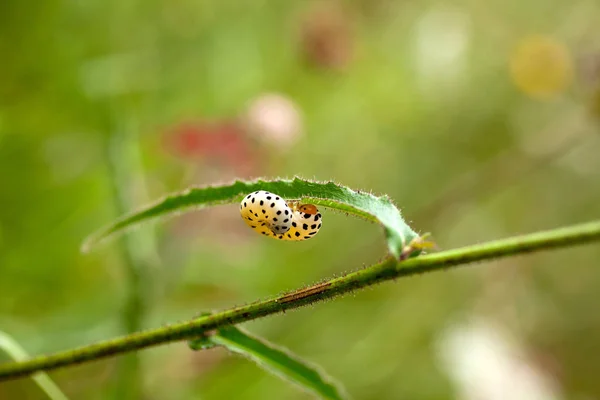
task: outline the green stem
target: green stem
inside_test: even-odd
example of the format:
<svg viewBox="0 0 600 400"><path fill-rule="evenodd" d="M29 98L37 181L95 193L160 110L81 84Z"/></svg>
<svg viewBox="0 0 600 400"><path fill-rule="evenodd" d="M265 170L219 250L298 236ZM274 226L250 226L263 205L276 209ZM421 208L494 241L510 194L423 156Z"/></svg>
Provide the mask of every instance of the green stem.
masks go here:
<svg viewBox="0 0 600 400"><path fill-rule="evenodd" d="M42 391L52 400L68 400L68 398L47 374L43 372L39 372L32 374L32 378ZM10 336L4 332L0 331L0 349L1 349L12 358L17 361L21 361L27 359L29 356L25 350Z"/></svg>
<svg viewBox="0 0 600 400"><path fill-rule="evenodd" d="M240 323L303 306L317 301L332 298L368 286L388 280L463 265L474 262L556 248L571 246L600 240L600 220L592 222L553 230L534 233L409 259L401 262L389 257L378 264L284 295L238 307L188 321L128 335L86 346L49 355L38 356L26 361L7 363L0 366L0 381L29 375L38 371L49 370L126 353L166 343L194 338L207 331L226 326Z"/></svg>

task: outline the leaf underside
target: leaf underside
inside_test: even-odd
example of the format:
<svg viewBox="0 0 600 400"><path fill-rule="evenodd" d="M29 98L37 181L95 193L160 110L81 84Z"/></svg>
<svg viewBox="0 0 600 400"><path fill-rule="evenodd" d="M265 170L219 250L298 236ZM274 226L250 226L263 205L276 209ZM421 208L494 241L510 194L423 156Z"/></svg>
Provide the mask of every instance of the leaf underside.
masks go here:
<svg viewBox="0 0 600 400"><path fill-rule="evenodd" d="M347 398L345 392L328 376L319 368L299 358L288 351L264 340L256 337L234 326L229 326L218 330L215 334L192 341L188 345L195 350L200 350L216 346L222 346L233 352L250 359L266 370L274 374L294 383L306 391L311 392L322 398L335 400Z"/></svg>
<svg viewBox="0 0 600 400"><path fill-rule="evenodd" d="M258 190L265 190L276 194L287 200L296 200L344 212L379 224L383 226L390 253L396 257L400 257L405 247L420 236L408 226L402 217L400 212L388 196L378 197L366 192L356 191L332 182L325 183L295 178L291 180L278 179L274 180L236 181L231 184L201 187L193 187L178 193L171 194L152 204L119 219L88 238L82 246L82 251L86 252L97 243L139 224L160 217L178 214L191 209L200 209L212 206L236 203L248 194ZM417 251L410 255L417 255Z"/></svg>

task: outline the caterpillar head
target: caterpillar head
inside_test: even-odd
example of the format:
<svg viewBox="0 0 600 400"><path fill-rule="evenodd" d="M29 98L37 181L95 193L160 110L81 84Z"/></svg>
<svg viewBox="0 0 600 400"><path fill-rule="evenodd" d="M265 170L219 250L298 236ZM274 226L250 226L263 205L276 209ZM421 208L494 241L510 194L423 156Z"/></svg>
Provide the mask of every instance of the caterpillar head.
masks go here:
<svg viewBox="0 0 600 400"><path fill-rule="evenodd" d="M319 213L319 212L316 206L312 204L303 204L298 207L298 209L299 211L306 214L315 215Z"/></svg>

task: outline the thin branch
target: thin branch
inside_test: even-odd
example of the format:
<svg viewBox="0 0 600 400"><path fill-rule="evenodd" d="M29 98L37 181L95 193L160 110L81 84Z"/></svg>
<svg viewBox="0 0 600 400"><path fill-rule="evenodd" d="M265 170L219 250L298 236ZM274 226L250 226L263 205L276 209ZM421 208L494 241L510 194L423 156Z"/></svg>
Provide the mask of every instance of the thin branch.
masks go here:
<svg viewBox="0 0 600 400"><path fill-rule="evenodd" d="M47 396L50 400L68 400L67 397L56 384L45 372L38 372L32 375L32 379ZM21 361L27 359L29 356L25 350L9 335L1 330L0 333L0 350L2 350L12 358L17 361Z"/></svg>
<svg viewBox="0 0 600 400"><path fill-rule="evenodd" d="M38 356L26 361L6 363L0 366L0 381L27 376L38 371L46 371L130 352L166 343L194 338L207 331L229 325L241 323L306 305L317 301L332 298L368 286L396 278L434 271L480 261L550 249L571 246L600 240L600 220L593 222L552 230L529 234L409 259L401 262L389 257L380 263L364 269L280 296L238 307L188 321L128 335L90 345L48 355Z"/></svg>

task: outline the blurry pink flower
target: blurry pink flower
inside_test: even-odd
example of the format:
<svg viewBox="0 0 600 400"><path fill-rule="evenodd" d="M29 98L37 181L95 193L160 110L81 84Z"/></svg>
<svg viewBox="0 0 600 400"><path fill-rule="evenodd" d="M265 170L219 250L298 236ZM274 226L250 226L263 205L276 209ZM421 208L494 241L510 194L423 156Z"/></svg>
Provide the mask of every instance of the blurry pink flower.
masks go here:
<svg viewBox="0 0 600 400"><path fill-rule="evenodd" d="M254 169L256 162L255 154L243 128L237 122L225 121L209 123L205 122L194 122L182 123L171 130L166 136L166 147L175 155L186 159L199 160L206 160L221 166L232 168L237 171L246 171Z"/></svg>
<svg viewBox="0 0 600 400"><path fill-rule="evenodd" d="M286 149L292 146L302 133L302 119L299 107L289 98L279 94L270 93L262 95L251 101L245 118L249 133L254 136L260 141L269 145L282 149Z"/></svg>

